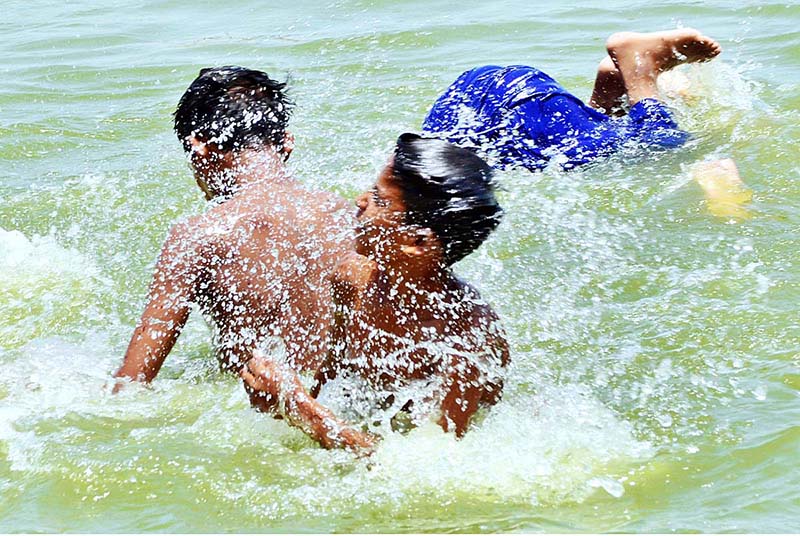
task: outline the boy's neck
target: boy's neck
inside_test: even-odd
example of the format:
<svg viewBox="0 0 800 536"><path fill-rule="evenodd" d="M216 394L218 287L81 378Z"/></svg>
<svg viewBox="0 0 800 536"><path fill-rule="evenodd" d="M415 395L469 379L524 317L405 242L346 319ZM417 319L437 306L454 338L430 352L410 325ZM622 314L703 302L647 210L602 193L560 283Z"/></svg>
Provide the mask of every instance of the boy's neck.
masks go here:
<svg viewBox="0 0 800 536"><path fill-rule="evenodd" d="M214 197L230 198L245 189L255 185L272 186L281 186L295 181L287 169L282 155L270 147L255 150L244 150L226 157L224 162L214 168L207 171L209 183L213 184Z"/></svg>
<svg viewBox="0 0 800 536"><path fill-rule="evenodd" d="M452 287L454 277L449 267L437 266L423 268L409 269L405 267L387 267L382 270L382 278L400 302L408 304L429 302L431 295L442 294Z"/></svg>
<svg viewBox="0 0 800 536"><path fill-rule="evenodd" d="M270 147L257 150L245 150L239 153L230 169L236 184L241 187L254 182L277 181L282 181L288 178L289 174L282 155Z"/></svg>
<svg viewBox="0 0 800 536"><path fill-rule="evenodd" d="M257 185L273 187L283 185L293 180L286 167L283 156L270 148L256 150L246 150L239 153L230 167L225 171L228 175L227 179L233 195L246 188Z"/></svg>

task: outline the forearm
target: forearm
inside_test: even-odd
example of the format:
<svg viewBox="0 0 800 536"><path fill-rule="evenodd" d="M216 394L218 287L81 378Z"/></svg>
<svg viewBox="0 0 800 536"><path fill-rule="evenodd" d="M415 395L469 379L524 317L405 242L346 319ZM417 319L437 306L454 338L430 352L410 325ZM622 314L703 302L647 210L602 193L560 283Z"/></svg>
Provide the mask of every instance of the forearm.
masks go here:
<svg viewBox="0 0 800 536"><path fill-rule="evenodd" d="M457 437L461 437L466 433L471 419L482 404L489 405L494 405L500 400L503 387L503 381L499 370L491 371L495 374L489 374L490 370L481 370L476 364L466 361L454 360L450 369L450 374L446 382L445 394L442 400L442 414L439 423L445 432L454 431Z"/></svg>
<svg viewBox="0 0 800 536"><path fill-rule="evenodd" d="M122 378L129 378L134 381L138 381L148 383L155 378L177 339L188 315L188 311L178 310L174 319L166 321L157 321L151 318L143 318L134 331L125 354L122 364L113 377Z"/></svg>
<svg viewBox="0 0 800 536"><path fill-rule="evenodd" d="M192 234L194 229L183 224L174 226L163 246L154 271L146 306L130 340L122 365L115 373L115 377L125 377L136 381L151 382L158 373L166 357L170 352L189 316L191 303L195 294L197 281L202 271L196 249L198 242Z"/></svg>
<svg viewBox="0 0 800 536"><path fill-rule="evenodd" d="M370 434L359 431L338 418L331 410L323 406L308 393L294 370L285 365L280 365L266 359L251 359L241 373L252 399L254 395L264 400L268 406L286 419L288 423L300 429L324 448L346 448L354 450L371 450L376 438Z"/></svg>
<svg viewBox="0 0 800 536"><path fill-rule="evenodd" d="M354 429L336 417L331 410L323 406L313 398L302 387L294 389L287 397L281 399L281 413L289 423L300 429L326 449L337 448L351 448L360 446L359 439L363 440L367 436Z"/></svg>
<svg viewBox="0 0 800 536"><path fill-rule="evenodd" d="M153 344L155 342L150 334L148 334L146 329L140 326L136 328L131 339L122 364L113 376L118 377L126 377L136 381L140 381L148 383L156 376L162 365L166 354Z"/></svg>

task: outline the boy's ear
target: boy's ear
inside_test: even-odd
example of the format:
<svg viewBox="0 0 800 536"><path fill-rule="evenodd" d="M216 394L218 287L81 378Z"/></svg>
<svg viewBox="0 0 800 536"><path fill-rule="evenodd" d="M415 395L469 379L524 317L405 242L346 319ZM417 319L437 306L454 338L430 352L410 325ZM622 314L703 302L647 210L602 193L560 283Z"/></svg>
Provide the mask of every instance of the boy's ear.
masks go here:
<svg viewBox="0 0 800 536"><path fill-rule="evenodd" d="M284 161L288 160L289 157L294 149L295 145L295 138L292 132L286 131L284 135L283 145Z"/></svg>
<svg viewBox="0 0 800 536"><path fill-rule="evenodd" d="M196 136L190 134L187 138L191 146L191 153L195 155L203 157L207 157L209 153L209 149L208 145L204 142L199 140Z"/></svg>
<svg viewBox="0 0 800 536"><path fill-rule="evenodd" d="M415 231L413 243L412 245L405 245L401 247L401 250L408 255L413 256L422 256L434 248L438 248L439 244L438 240L433 232L430 228L420 228Z"/></svg>

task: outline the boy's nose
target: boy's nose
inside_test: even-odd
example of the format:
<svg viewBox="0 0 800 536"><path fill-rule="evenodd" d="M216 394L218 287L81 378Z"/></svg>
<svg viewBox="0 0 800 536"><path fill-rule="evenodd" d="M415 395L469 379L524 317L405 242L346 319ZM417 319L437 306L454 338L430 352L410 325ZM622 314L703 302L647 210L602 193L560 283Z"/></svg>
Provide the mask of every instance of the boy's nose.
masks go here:
<svg viewBox="0 0 800 536"><path fill-rule="evenodd" d="M358 209L358 215L361 215L366 208L368 203L368 194L365 192L358 196L355 201L355 204Z"/></svg>

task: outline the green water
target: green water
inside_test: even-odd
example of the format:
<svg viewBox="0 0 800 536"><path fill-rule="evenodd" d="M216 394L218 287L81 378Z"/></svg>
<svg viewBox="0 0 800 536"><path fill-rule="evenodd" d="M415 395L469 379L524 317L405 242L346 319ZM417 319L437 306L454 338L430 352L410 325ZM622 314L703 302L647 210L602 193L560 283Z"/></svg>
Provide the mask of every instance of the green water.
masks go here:
<svg viewBox="0 0 800 536"><path fill-rule="evenodd" d="M272 531L613 531L800 532L800 332L798 328L800 205L800 7L797 3L620 1L542 7L530 2L351 1L231 2L6 2L2 7L0 118L0 532L67 531L131 532ZM430 426L387 438L370 462L318 448L299 433L251 411L238 381L217 371L207 327L195 314L152 388L132 388L115 397L102 389L122 355L141 308L155 255L172 221L204 209L169 121L177 99L202 66L238 63L289 78L296 101L294 171L307 184L352 196L372 182L399 132L417 129L430 103L461 71L481 63L527 63L543 68L582 97L588 96L605 37L618 29L655 30L679 25L698 27L721 41L725 53L713 63L684 69L696 97L670 101L681 123L697 135L685 149L644 158L621 156L577 172L511 173L501 176L507 218L485 247L457 267L495 305L509 334L514 362L504 399L460 442ZM748 220L714 217L687 169L694 161L732 156L754 195Z"/></svg>

